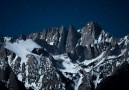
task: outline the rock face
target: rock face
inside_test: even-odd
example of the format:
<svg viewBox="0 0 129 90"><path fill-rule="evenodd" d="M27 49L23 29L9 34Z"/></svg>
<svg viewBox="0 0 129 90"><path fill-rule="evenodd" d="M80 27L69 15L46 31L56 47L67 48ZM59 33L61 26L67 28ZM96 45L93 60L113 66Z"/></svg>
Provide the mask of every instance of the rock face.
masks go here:
<svg viewBox="0 0 129 90"><path fill-rule="evenodd" d="M66 51L69 52L74 49L75 45L76 47L77 42L80 37L78 32L77 31L74 26L71 25L68 33L66 44Z"/></svg>
<svg viewBox="0 0 129 90"><path fill-rule="evenodd" d="M81 32L82 34L81 43L79 44L84 45L88 45L93 43L95 39L96 40L97 40L99 36L100 35L102 30L100 26L98 25L96 21L92 21L90 22L83 28Z"/></svg>
<svg viewBox="0 0 129 90"><path fill-rule="evenodd" d="M60 35L58 47L57 46L59 53L64 53L66 50L66 43L68 31L67 30L64 26L61 26L59 31Z"/></svg>
<svg viewBox="0 0 129 90"><path fill-rule="evenodd" d="M76 30L74 26L70 26L68 31L63 25L59 28L52 27L52 28L45 29L41 32L36 33L32 33L26 36L22 35L17 39L15 39L12 37L6 37L0 36L0 90L117 90L117 88L124 90L129 90L128 84L129 82L129 54L129 35L119 39L115 38L105 31L98 25L96 21L91 21L84 27L82 29Z"/></svg>

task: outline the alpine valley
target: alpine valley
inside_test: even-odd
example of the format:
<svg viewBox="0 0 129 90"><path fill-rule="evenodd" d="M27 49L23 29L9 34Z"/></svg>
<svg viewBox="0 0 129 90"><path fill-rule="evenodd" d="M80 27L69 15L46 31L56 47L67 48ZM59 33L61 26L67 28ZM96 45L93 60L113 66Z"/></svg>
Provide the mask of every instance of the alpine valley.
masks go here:
<svg viewBox="0 0 129 90"><path fill-rule="evenodd" d="M52 27L44 30L42 32L32 33L26 36L21 34L18 38L0 36L0 90L129 90L129 35L122 38L116 38L112 36L101 28L96 21L90 21L87 25L77 31L74 26L70 25L69 31L63 25L59 28Z"/></svg>

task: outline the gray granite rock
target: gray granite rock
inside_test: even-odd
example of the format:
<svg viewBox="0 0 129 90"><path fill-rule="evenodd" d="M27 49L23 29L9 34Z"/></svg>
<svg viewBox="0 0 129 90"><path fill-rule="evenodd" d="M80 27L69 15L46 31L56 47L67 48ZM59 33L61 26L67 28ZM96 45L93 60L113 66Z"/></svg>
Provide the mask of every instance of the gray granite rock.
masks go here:
<svg viewBox="0 0 129 90"><path fill-rule="evenodd" d="M74 49L80 37L79 33L77 31L74 26L70 25L70 26L67 38L66 45L66 52L69 52Z"/></svg>
<svg viewBox="0 0 129 90"><path fill-rule="evenodd" d="M58 46L58 51L59 53L63 53L66 52L66 43L68 31L67 30L64 26L61 26L59 30L60 36Z"/></svg>
<svg viewBox="0 0 129 90"><path fill-rule="evenodd" d="M82 29L81 34L82 32L82 36L81 43L80 44L84 46L85 45L93 44L94 40L97 40L100 34L101 34L102 28L98 25L96 21L92 21L90 22Z"/></svg>

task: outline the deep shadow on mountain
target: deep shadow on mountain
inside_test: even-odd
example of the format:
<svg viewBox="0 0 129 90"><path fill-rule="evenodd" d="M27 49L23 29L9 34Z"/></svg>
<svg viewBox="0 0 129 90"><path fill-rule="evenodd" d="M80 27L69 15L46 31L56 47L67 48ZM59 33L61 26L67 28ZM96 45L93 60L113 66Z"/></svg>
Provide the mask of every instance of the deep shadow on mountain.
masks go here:
<svg viewBox="0 0 129 90"><path fill-rule="evenodd" d="M96 90L129 90L129 65L127 62L125 63L115 71L113 75L108 77L99 84Z"/></svg>

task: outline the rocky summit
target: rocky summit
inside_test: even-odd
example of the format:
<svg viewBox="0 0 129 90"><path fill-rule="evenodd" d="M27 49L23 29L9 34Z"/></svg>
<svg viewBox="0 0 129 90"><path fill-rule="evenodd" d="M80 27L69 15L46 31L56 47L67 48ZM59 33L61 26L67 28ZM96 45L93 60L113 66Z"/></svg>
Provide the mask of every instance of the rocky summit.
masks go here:
<svg viewBox="0 0 129 90"><path fill-rule="evenodd" d="M116 38L111 35L103 30L96 21L92 21L86 24L83 28L77 30L72 24L68 31L63 25L59 28L52 27L44 30L42 32L32 33L29 35L21 35L16 39L12 37L0 36L0 90L129 90L129 35L122 38Z"/></svg>

